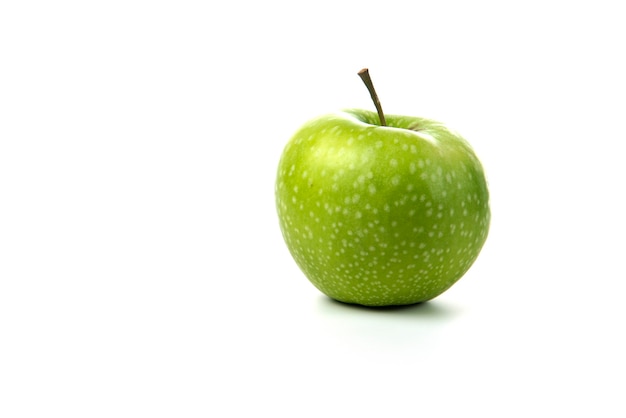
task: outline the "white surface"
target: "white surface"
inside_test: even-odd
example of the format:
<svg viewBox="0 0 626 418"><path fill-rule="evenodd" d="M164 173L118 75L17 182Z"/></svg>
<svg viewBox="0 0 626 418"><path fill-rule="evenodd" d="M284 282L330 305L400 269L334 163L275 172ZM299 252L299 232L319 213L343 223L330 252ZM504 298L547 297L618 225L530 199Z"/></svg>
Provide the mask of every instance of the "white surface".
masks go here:
<svg viewBox="0 0 626 418"><path fill-rule="evenodd" d="M409 2L207 2L3 2L0 13L0 417L71 417L412 416L551 417L569 415L615 417L626 416L624 266L624 107L626 67L622 55L626 33L617 2L435 2L407 7ZM346 306L326 300L299 272L281 239L274 210L273 182L280 151L292 133L309 117L347 107L371 107L369 96L355 72L368 65L386 112L435 117L457 128L471 142L484 163L490 181L493 217L490 239L476 264L458 284L434 301L421 306L379 311Z"/></svg>

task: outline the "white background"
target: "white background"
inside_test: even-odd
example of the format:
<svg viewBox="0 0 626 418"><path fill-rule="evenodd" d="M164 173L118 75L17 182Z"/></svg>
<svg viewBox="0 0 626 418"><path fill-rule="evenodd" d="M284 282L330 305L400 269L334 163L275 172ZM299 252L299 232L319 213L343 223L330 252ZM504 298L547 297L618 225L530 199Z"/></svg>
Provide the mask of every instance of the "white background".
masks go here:
<svg viewBox="0 0 626 418"><path fill-rule="evenodd" d="M624 216L625 77L623 8L618 1L350 1L284 2L276 1L97 1L4 1L0 6L0 417L195 417L424 416L541 417L570 416L625 417L626 411ZM476 264L459 283L431 303L400 309L374 310L336 304L319 293L298 270L281 239L274 207L273 183L280 152L292 133L309 118L345 107L373 107L356 71L368 65L386 112L429 117L447 122L471 141L489 176L493 217L490 237Z"/></svg>

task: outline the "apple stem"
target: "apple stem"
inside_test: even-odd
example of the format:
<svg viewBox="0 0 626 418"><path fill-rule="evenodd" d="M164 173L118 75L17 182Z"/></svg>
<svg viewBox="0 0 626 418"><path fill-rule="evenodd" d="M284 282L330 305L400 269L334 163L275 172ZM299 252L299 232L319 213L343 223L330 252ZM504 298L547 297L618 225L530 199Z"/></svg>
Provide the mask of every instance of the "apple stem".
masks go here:
<svg viewBox="0 0 626 418"><path fill-rule="evenodd" d="M357 73L363 81L367 88L374 103L377 110L381 125L382 126L387 126L385 119L380 102L377 95L370 76L368 68L364 68Z"/></svg>

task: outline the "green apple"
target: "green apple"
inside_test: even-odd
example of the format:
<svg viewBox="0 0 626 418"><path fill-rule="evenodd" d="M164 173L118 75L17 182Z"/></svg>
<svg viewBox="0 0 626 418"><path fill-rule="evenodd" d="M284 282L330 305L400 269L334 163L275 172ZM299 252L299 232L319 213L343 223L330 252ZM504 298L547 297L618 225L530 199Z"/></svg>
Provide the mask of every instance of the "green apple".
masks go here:
<svg viewBox="0 0 626 418"><path fill-rule="evenodd" d="M483 167L472 148L463 138L440 123L423 118L383 114L378 105L379 113L363 110L347 110L318 117L304 124L285 146L279 163L275 188L276 203L280 227L288 249L305 276L324 294L339 301L370 306L404 305L427 301L441 294L461 278L475 261L487 238L490 221L489 195Z"/></svg>

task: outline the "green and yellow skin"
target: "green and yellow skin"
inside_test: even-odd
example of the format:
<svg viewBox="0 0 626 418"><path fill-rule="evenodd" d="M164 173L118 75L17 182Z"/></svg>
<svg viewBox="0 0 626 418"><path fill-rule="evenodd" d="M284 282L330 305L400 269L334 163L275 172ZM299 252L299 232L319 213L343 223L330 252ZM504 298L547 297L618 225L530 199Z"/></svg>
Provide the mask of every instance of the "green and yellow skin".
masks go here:
<svg viewBox="0 0 626 418"><path fill-rule="evenodd" d="M347 110L308 121L288 142L280 159L275 187L276 206L281 230L288 249L304 274L321 292L339 301L370 306L405 305L427 301L441 294L464 275L477 258L487 237L490 223L489 193L482 165L469 144L460 136L437 122L417 117L386 115L387 126L380 126L377 113L364 110Z"/></svg>

